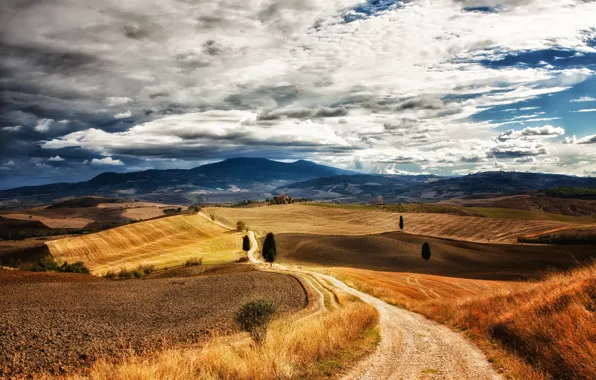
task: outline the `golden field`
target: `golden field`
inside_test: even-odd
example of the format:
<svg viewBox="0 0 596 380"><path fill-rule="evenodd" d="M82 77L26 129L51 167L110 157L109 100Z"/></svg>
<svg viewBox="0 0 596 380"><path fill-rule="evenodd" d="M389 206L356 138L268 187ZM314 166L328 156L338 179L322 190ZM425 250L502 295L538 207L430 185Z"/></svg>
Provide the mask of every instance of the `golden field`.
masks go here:
<svg viewBox="0 0 596 380"><path fill-rule="evenodd" d="M405 223L404 231L413 234L475 242L487 242L489 238L491 243L516 243L518 235L539 233L543 231L580 225L575 223L549 220L522 220L442 214L418 213L395 213L383 211L370 211L357 208L325 207L292 204L247 208L211 208L205 209L206 214L214 213L219 217L232 221L242 220L255 230L270 231L277 233L303 233L327 235L367 235L399 230L399 216L403 215Z"/></svg>
<svg viewBox="0 0 596 380"><path fill-rule="evenodd" d="M198 215L180 215L131 224L92 234L46 242L49 251L56 260L70 262L83 261L93 274L101 275L109 271L117 271L123 268L133 269L139 266L152 266L162 268L180 265L192 258L203 257L203 264L231 262L235 261L244 255L241 249L242 234L230 231L213 223Z"/></svg>

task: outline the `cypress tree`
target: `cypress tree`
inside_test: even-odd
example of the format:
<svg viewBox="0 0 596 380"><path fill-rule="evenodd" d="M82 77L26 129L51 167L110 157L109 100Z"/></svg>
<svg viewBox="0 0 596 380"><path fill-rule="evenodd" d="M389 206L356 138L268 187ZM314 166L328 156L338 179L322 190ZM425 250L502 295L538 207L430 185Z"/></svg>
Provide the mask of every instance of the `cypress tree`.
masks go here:
<svg viewBox="0 0 596 380"><path fill-rule="evenodd" d="M276 244L274 236L275 235L271 232L267 234L264 242L262 251L262 255L266 262L270 263L271 265L275 261L277 252L276 251Z"/></svg>
<svg viewBox="0 0 596 380"><path fill-rule="evenodd" d="M430 246L426 241L422 246L422 258L427 261L430 260L431 256L431 251Z"/></svg>
<svg viewBox="0 0 596 380"><path fill-rule="evenodd" d="M243 242L242 249L247 252L250 250L251 246L249 237L246 234L243 238Z"/></svg>

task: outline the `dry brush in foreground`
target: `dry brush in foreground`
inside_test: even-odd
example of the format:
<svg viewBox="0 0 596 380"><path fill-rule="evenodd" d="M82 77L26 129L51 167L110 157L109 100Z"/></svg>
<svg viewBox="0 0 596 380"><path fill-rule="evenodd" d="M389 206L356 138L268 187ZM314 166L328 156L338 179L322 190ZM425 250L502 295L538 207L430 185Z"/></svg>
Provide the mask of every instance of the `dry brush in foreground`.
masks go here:
<svg viewBox="0 0 596 380"><path fill-rule="evenodd" d="M233 343L226 340L215 340L200 348L174 349L160 352L150 357L133 357L123 363L114 365L107 362L100 362L90 369L88 376L95 380L132 379L284 379L299 378L318 378L327 376L341 368L346 356L363 355L363 346L369 347L377 337L373 332L378 320L378 314L374 308L349 295L337 294L341 306L329 312L318 312L299 319L287 320L278 320L272 323L266 341L262 346L256 345L247 339Z"/></svg>
<svg viewBox="0 0 596 380"><path fill-rule="evenodd" d="M486 352L490 360L507 371L511 377L521 379L584 379L596 377L596 263L587 267L552 275L541 281L498 286L475 295L463 295L459 299L451 297L420 298L414 297L393 284L384 283L374 276L353 277L352 284L380 298L465 332ZM350 273L344 271L338 277L350 278ZM432 280L425 278L427 284Z"/></svg>

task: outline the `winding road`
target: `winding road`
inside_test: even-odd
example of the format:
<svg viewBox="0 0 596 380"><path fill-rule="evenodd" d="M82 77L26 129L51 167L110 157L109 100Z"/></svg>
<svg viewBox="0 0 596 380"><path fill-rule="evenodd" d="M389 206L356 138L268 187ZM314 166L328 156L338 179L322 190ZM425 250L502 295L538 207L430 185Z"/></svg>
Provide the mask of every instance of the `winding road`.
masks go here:
<svg viewBox="0 0 596 380"><path fill-rule="evenodd" d="M379 312L381 340L375 352L354 366L343 378L348 379L367 379L374 380L397 379L469 379L479 380L502 378L491 366L482 352L461 335L418 314L390 305L379 299L350 287L333 277L319 273L296 269L296 271L314 277L322 278L337 289L351 294L376 308ZM248 232L252 247L248 252L248 257L251 263L265 265L255 256L258 244L253 231ZM277 264L272 267L280 271L287 271L287 267Z"/></svg>

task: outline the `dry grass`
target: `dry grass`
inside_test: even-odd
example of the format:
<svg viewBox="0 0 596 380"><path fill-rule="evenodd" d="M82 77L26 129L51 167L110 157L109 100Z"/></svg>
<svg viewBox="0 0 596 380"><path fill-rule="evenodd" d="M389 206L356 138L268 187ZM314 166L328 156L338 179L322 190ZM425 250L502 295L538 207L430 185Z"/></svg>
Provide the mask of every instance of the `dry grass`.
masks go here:
<svg viewBox="0 0 596 380"><path fill-rule="evenodd" d="M118 271L122 269L132 269L142 265L162 268L181 265L189 259L201 256L205 264L232 262L242 257L241 244L242 234L229 231L196 215L181 215L132 224L93 234L51 241L46 243L52 255L58 260L70 262L83 261L94 274L102 274L108 271Z"/></svg>
<svg viewBox="0 0 596 380"><path fill-rule="evenodd" d="M150 357L133 357L120 364L112 364L105 361L99 362L91 368L88 376L93 380L139 379L264 379L318 378L325 377L332 372L341 370L346 361L346 354L352 360L355 353L363 354L358 348L365 344L369 348L376 340L376 334L371 334L378 320L378 315L375 309L348 295L338 295L342 307L326 313L315 313L303 318L288 320L278 320L272 323L265 343L262 347L254 344L249 339L233 342L223 339L216 339L201 348L194 348L166 350Z"/></svg>
<svg viewBox="0 0 596 380"><path fill-rule="evenodd" d="M494 282L445 278L434 276L376 272L354 269L334 268L331 272L355 286L387 301L419 313L453 328L465 331L487 354L496 365L505 369L510 378L525 379L566 379L593 378L596 373L596 263L588 267L565 273L554 274L542 281L530 283L498 283ZM416 277L422 286L411 286L406 279L411 276Z"/></svg>
<svg viewBox="0 0 596 380"><path fill-rule="evenodd" d="M415 273L389 272L352 268L317 268L317 271L332 275L350 286L381 299L391 304L411 309L422 303L433 300L442 301L448 301L459 300L481 295L489 294L500 289L512 289L523 283L470 279L423 274Z"/></svg>
<svg viewBox="0 0 596 380"><path fill-rule="evenodd" d="M215 213L220 217L230 220L243 220L255 230L270 231L277 233L306 233L326 235L365 235L399 230L398 222L400 214L382 211L373 211L336 207L316 207L304 205L278 205L256 208L218 208L206 209L206 214ZM504 243L516 242L519 235L536 233L557 228L572 227L577 225L567 222L544 220L519 220L452 215L448 214L403 213L405 224L404 231L412 234L479 242Z"/></svg>

